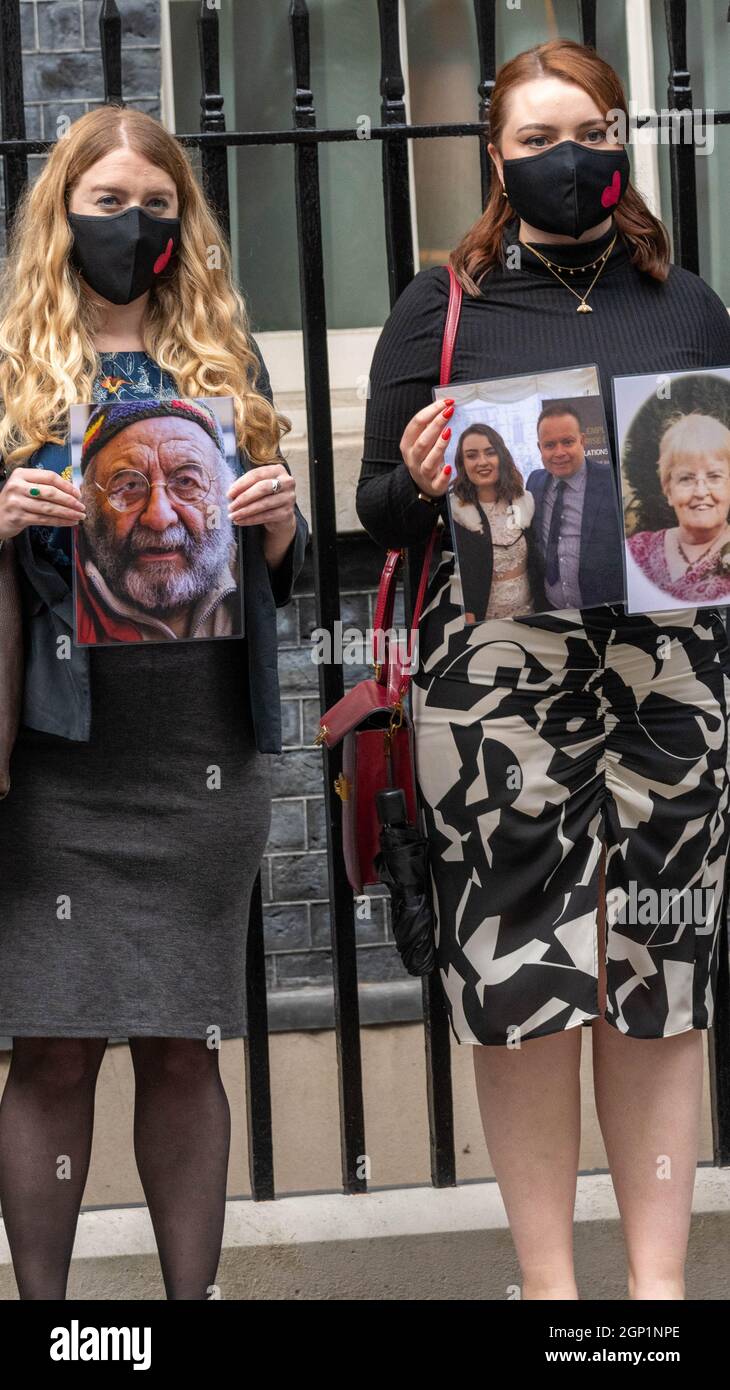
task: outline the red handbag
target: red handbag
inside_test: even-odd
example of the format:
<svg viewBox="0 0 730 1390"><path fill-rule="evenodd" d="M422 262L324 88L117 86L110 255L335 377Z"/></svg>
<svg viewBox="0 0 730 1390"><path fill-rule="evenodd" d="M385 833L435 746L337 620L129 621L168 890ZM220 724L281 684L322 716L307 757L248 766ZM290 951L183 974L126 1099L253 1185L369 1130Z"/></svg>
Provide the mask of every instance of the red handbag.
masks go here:
<svg viewBox="0 0 730 1390"><path fill-rule="evenodd" d="M356 894L380 881L374 861L380 847L380 828L374 795L383 788L400 788L404 791L409 822L416 825L417 811L413 724L405 705L411 678L411 667L438 526L436 522L427 543L405 655L390 640L398 575L406 550L389 549L380 580L374 620L375 641L381 644L374 677L360 682L321 716L315 743L331 748L343 741L342 771L333 785L342 802L343 850L348 881ZM449 265L450 287L440 366L440 385L449 382L463 289Z"/></svg>

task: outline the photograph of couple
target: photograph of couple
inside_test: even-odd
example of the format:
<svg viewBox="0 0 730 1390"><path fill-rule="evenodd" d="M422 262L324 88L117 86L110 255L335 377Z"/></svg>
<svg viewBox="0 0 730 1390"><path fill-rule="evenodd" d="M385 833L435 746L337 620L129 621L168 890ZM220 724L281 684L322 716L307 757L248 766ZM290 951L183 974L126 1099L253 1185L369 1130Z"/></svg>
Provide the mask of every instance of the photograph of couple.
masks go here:
<svg viewBox="0 0 730 1390"><path fill-rule="evenodd" d="M624 505L627 577L627 608L629 612L727 604L730 599L730 366L714 370L614 378L614 391Z"/></svg>
<svg viewBox="0 0 730 1390"><path fill-rule="evenodd" d="M455 400L451 445L445 456L453 471L448 495L453 541L465 619L469 623L584 608L622 600L624 592L620 514L597 372L592 366L439 388L434 396L448 395Z"/></svg>

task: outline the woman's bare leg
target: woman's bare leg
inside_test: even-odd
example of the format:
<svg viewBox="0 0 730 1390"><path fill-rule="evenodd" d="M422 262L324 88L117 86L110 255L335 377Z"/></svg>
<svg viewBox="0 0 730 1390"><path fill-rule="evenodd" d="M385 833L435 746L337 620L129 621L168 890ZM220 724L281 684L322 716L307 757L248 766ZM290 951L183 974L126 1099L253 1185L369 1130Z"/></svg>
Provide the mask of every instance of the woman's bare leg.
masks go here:
<svg viewBox="0 0 730 1390"><path fill-rule="evenodd" d="M21 1300L65 1300L68 1275L80 1207L88 1173L92 1141L96 1080L107 1043L107 1039L50 1037L15 1037L12 1058L0 1106L0 1203Z"/></svg>
<svg viewBox="0 0 730 1390"><path fill-rule="evenodd" d="M574 1300L578 1298L573 1265L573 1224L580 1136L580 1064L582 1029L579 1025L560 1033L524 1042L521 1047L473 1046L476 1085L485 1140L506 1209L522 1275L522 1297L529 1300L548 1299Z"/></svg>
<svg viewBox="0 0 730 1390"><path fill-rule="evenodd" d="M701 1031L693 1030L671 1037L645 1040L627 1037L602 1018L592 1024L594 1090L597 1110L621 1217L628 1258L628 1291L631 1299L677 1300L685 1298L684 1271L698 1154L704 1057ZM600 958L604 958L604 927L601 921ZM598 997L602 1010L605 1003L605 992Z"/></svg>
<svg viewBox="0 0 730 1390"><path fill-rule="evenodd" d="M581 1105L580 1078L582 1031L581 1025L544 1038L526 1041L521 1049L483 1046L474 1047L474 1063L479 1103L486 1143L507 1213L523 1277L523 1299L578 1299L573 1258L574 1212L579 1158ZM600 927L604 908L604 849L601 855L598 894ZM599 1004L606 986L599 948Z"/></svg>

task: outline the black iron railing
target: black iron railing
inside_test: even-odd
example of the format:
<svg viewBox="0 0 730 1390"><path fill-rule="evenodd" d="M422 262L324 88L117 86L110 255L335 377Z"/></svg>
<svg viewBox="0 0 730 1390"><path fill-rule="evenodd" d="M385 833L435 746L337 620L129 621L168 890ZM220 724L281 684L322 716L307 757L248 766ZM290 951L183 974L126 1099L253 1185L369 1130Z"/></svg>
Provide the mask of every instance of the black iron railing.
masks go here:
<svg viewBox="0 0 730 1390"><path fill-rule="evenodd" d="M310 75L309 13L305 0L291 0L289 9L293 62L293 116L291 130L227 132L220 88L218 11L201 0L198 27L201 79L201 132L176 136L183 145L199 148L204 191L229 234L228 148L245 145L289 145L292 149L298 240L312 516L312 541L317 626L332 631L340 613L319 168L319 144L361 141L358 128L318 128ZM477 139L483 200L489 189L490 165L483 136L496 72L495 0L473 0L479 69L475 122L416 125L406 123L398 21L398 0L373 0L373 23L377 3L381 56L381 125L370 128L369 138L382 141L382 178L389 291L392 304L414 274L411 208L408 184L408 140L451 137ZM340 1109L343 1191L353 1193L367 1189L358 1162L367 1151L365 1141L353 898L343 867L339 806L332 783L340 769L337 752L323 749ZM245 1046L251 1188L257 1201L274 1197L273 1152L261 889L257 879L250 911L247 990L249 1031ZM19 0L0 0L0 95L4 138L0 143L4 179L6 230L10 232L14 211L28 176L27 155L47 152L52 142L25 139ZM448 1021L440 981L430 976L423 986L432 1183L438 1187L456 1183ZM722 951L714 1027L709 1034L714 1158L717 1165L730 1165L730 1000L727 953ZM684 267L698 271L698 222L693 144L670 143L674 259ZM677 111L692 110L693 100L686 54L687 0L665 0L668 64L668 105ZM105 101L123 105L120 18L116 0L101 0L99 18ZM318 666L320 703L325 709L343 694L342 668L322 663ZM596 45L597 0L577 0L583 42ZM409 576L419 572L421 555L409 556ZM730 110L714 113L715 124L730 124Z"/></svg>

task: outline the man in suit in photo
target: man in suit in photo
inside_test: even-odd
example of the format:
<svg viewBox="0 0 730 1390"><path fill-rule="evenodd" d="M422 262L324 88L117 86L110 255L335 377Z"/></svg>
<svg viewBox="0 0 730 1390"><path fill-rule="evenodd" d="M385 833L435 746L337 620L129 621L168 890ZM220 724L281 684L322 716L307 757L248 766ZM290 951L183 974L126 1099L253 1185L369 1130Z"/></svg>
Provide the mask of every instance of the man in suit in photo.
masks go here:
<svg viewBox="0 0 730 1390"><path fill-rule="evenodd" d="M577 609L621 601L623 596L622 539L612 465L585 458L586 435L579 415L573 405L557 401L546 405L537 420L537 436L543 467L535 469L527 478L527 487L536 500L533 524L545 567L545 592L549 606L555 609Z"/></svg>

